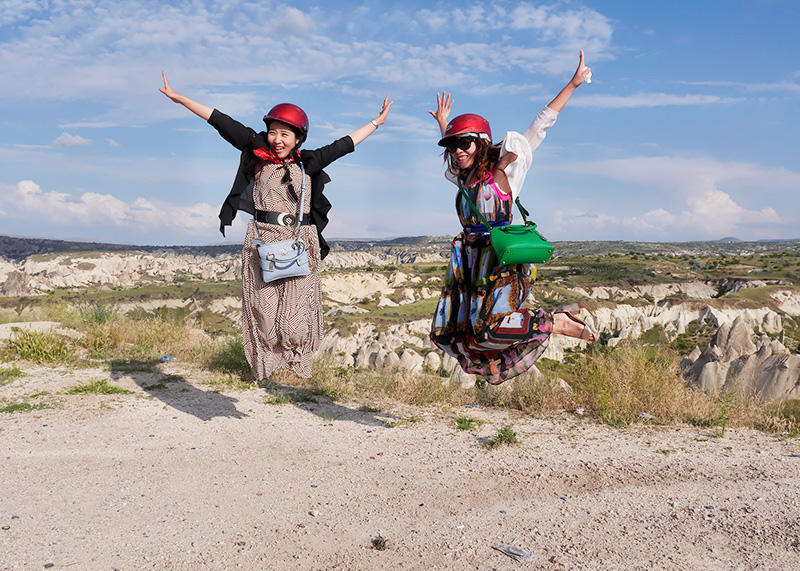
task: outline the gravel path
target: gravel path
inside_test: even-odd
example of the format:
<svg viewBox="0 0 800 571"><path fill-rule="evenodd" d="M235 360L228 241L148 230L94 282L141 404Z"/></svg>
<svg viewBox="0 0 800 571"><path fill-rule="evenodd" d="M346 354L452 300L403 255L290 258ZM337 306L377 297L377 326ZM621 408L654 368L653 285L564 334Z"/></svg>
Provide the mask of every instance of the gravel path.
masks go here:
<svg viewBox="0 0 800 571"><path fill-rule="evenodd" d="M0 408L28 396L29 402L49 402L54 408L0 414L0 570L285 569L796 569L800 568L800 441L747 430L728 430L723 437L692 427L610 429L572 413L544 419L481 408L418 408L388 404L375 413L347 403L264 404L264 390L220 391L198 381L202 374L177 363L165 371L178 376L164 388L151 388L153 375L118 375L110 382L132 390L134 395L68 396L62 391L90 378L109 378L109 372L42 368L0 387ZM511 426L522 442L488 451L484 443L503 426ZM491 547L498 544L515 545L533 553L529 560L518 562ZM473 433L454 429L455 416L470 416L487 421Z"/></svg>

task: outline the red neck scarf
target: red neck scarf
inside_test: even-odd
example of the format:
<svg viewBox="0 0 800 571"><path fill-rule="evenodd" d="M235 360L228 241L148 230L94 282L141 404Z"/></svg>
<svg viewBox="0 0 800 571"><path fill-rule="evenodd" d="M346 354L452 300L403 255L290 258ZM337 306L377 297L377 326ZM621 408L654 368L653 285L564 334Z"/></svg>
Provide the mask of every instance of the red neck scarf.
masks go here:
<svg viewBox="0 0 800 571"><path fill-rule="evenodd" d="M286 159L282 159L272 150L266 147L262 147L253 150L253 154L262 160L269 163L282 165L286 162L299 162L299 153L296 149L292 151Z"/></svg>

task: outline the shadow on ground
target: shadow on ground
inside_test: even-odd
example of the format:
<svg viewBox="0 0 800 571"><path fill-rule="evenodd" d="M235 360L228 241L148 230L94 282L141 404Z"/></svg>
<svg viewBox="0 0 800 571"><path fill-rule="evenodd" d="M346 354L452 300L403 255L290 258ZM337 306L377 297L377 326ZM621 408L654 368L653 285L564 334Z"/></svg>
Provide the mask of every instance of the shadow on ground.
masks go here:
<svg viewBox="0 0 800 571"><path fill-rule="evenodd" d="M293 404L296 408L316 415L324 420L337 421L350 421L372 427L387 426L403 419L370 407L362 406L352 408L338 404L326 395L317 394L304 388L270 382L267 386L261 387L265 394L265 404Z"/></svg>
<svg viewBox="0 0 800 571"><path fill-rule="evenodd" d="M110 376L112 380L118 381L123 377L132 378L143 390L168 406L204 421L219 417L240 419L250 416L236 409L237 399L213 390L202 390L196 387L181 375L167 373L158 369L159 361L131 361L115 360L110 362L111 369Z"/></svg>
<svg viewBox="0 0 800 571"><path fill-rule="evenodd" d="M182 375L169 373L160 368L160 361L113 360L109 363L111 380L118 381L123 377L130 378L147 393L173 409L192 415L203 421L207 421L217 417L240 419L250 417L236 408L237 399L212 389L204 390L196 387ZM338 404L325 395L316 394L304 388L274 383L269 383L268 387L262 387L257 390L263 391L265 404L291 404L299 409L313 414L327 421L352 421L369 427L388 426L404 419L367 407L352 408Z"/></svg>

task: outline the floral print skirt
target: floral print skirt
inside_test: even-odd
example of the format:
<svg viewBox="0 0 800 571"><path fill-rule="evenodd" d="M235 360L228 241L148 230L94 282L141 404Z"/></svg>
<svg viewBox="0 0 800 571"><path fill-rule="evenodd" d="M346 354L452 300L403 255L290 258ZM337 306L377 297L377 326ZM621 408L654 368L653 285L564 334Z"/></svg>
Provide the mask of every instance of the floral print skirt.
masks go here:
<svg viewBox="0 0 800 571"><path fill-rule="evenodd" d="M541 309L521 308L529 294L535 265L499 265L487 232L460 233L454 238L444 286L432 322L431 339L437 346L457 360L465 372L491 378L489 382L498 384L525 372L539 359L547 347L553 327L553 314Z"/></svg>

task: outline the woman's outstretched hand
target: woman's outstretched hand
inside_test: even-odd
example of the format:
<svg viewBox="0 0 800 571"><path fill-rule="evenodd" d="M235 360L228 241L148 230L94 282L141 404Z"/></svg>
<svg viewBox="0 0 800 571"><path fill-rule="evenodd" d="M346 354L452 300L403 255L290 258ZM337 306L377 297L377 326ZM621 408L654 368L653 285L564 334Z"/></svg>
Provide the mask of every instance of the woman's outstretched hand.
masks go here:
<svg viewBox="0 0 800 571"><path fill-rule="evenodd" d="M428 111L434 118L440 126L441 134L444 135L448 120L454 100L451 95L443 91L440 95L437 91L436 99L437 97L437 108L435 112L430 110Z"/></svg>
<svg viewBox="0 0 800 571"><path fill-rule="evenodd" d="M585 65L584 56L583 50L580 50L580 58L578 67L573 77L569 83L575 88L579 86L591 76L591 69Z"/></svg>
<svg viewBox="0 0 800 571"><path fill-rule="evenodd" d="M379 115L373 120L349 134L355 146L359 144L377 130L379 126L384 124L388 115L390 109L393 104L393 101L389 101L389 94L385 98Z"/></svg>
<svg viewBox="0 0 800 571"><path fill-rule="evenodd" d="M389 97L388 93L383 102L382 108L380 114L375 120L378 125L383 125L385 122L388 115L390 109L393 104L393 101L389 101Z"/></svg>
<svg viewBox="0 0 800 571"><path fill-rule="evenodd" d="M161 92L171 100L176 103L182 105L197 115L205 120L209 119L213 111L213 108L181 95L174 91L170 86L164 71L162 71L162 75L164 83L164 87L158 89Z"/></svg>
<svg viewBox="0 0 800 571"><path fill-rule="evenodd" d="M162 76L164 84L164 87L159 89L163 94L176 103L180 103L179 98L179 94L172 89L169 84L168 80L164 71L162 69Z"/></svg>

